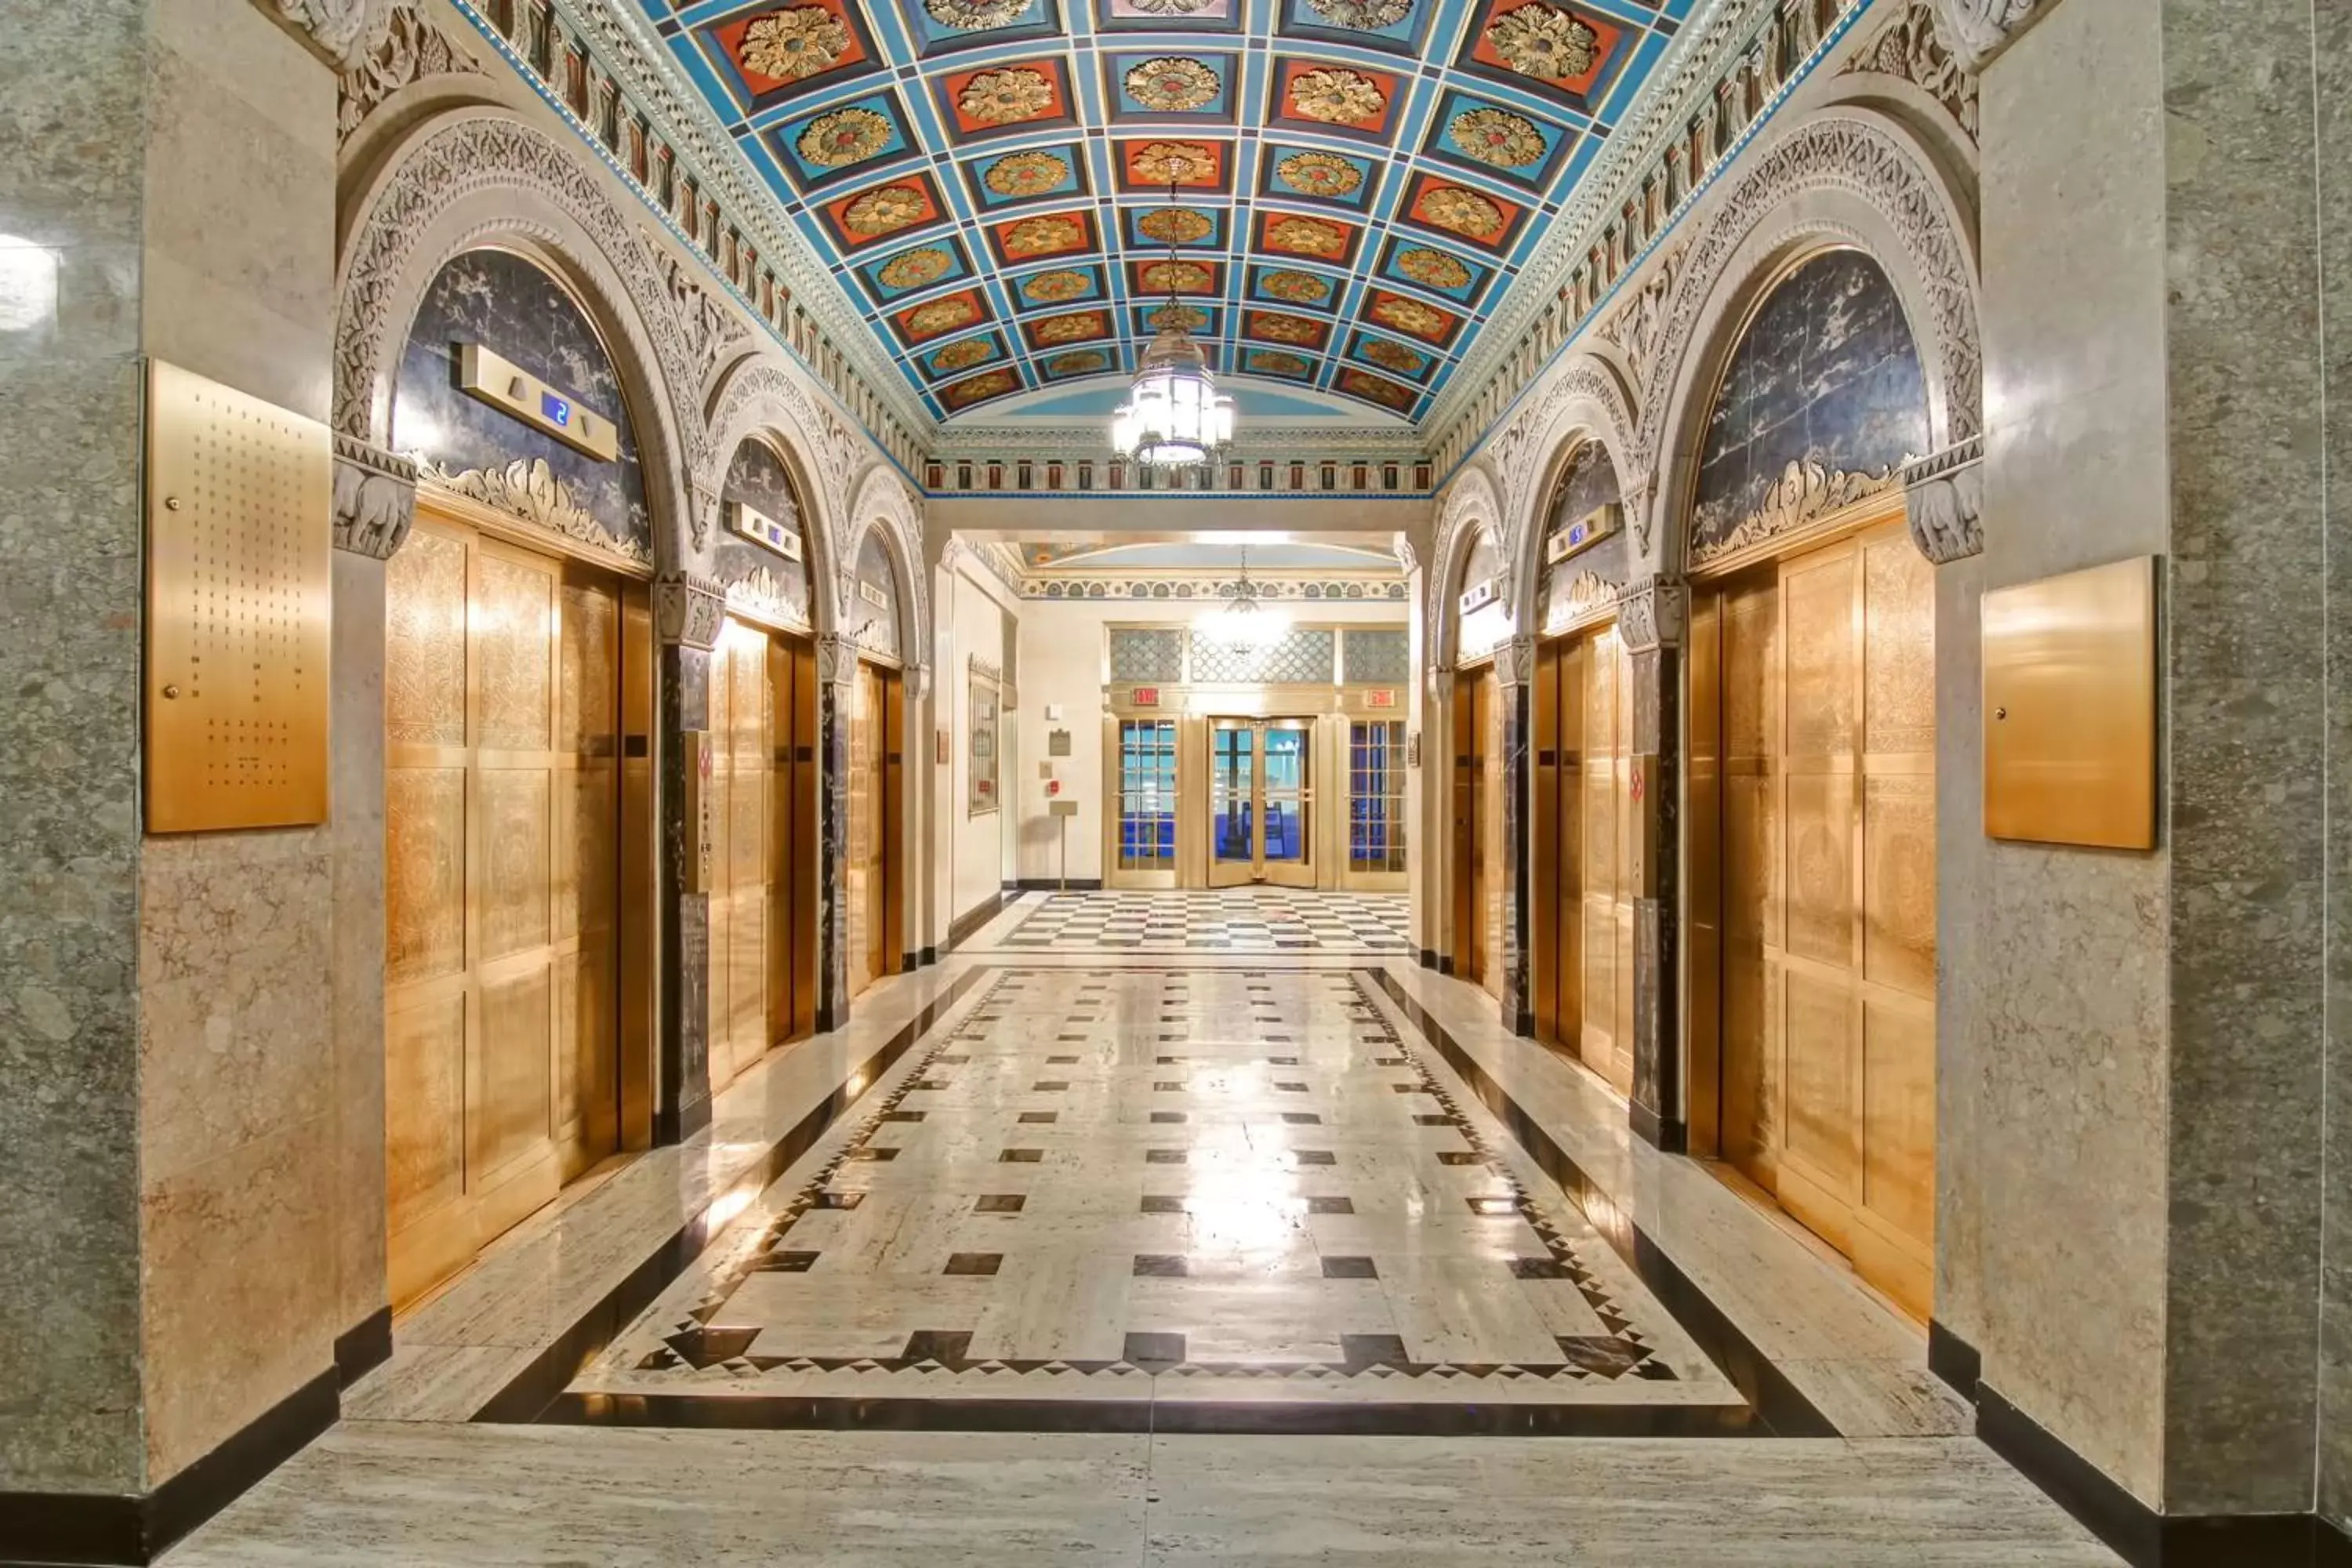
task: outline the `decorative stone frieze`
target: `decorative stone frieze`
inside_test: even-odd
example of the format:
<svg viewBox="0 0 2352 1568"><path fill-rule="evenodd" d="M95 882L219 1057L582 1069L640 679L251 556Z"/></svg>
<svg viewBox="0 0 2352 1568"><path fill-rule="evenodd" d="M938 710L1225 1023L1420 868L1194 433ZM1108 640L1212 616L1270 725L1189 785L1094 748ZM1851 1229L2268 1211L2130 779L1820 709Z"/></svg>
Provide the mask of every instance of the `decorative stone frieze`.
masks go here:
<svg viewBox="0 0 2352 1568"><path fill-rule="evenodd" d="M264 2L261 7L307 39L311 48L340 70L358 67L381 46L393 24L394 0L277 0L274 5Z"/></svg>
<svg viewBox="0 0 2352 1568"><path fill-rule="evenodd" d="M657 634L664 644L708 651L716 647L723 630L726 606L726 590L715 580L694 573L677 570L656 576L652 589Z"/></svg>
<svg viewBox="0 0 2352 1568"><path fill-rule="evenodd" d="M823 637L816 639L815 647L817 679L821 686L845 687L854 681L860 652L858 645L851 639L835 637Z"/></svg>
<svg viewBox="0 0 2352 1568"><path fill-rule="evenodd" d="M1841 74L1874 73L1907 79L1940 102L1972 144L1978 140L1978 90L1975 74L1965 68L1948 46L1927 0L1916 0L1887 22L1841 68Z"/></svg>
<svg viewBox="0 0 2352 1568"><path fill-rule="evenodd" d="M1905 487L1906 519L1913 542L1929 562L1940 565L1980 553L1983 548L1980 515L1982 490L1982 438L1973 437L1906 467L1900 475Z"/></svg>
<svg viewBox="0 0 2352 1568"><path fill-rule="evenodd" d="M1627 587L1618 599L1618 636L1629 652L1643 652L1664 647L1681 647L1685 637L1688 619L1688 589L1684 583L1660 575L1654 575Z"/></svg>
<svg viewBox="0 0 2352 1568"><path fill-rule="evenodd" d="M1934 0L1937 26L1946 45L1969 72L1980 72L1988 63L2050 10L2055 0Z"/></svg>
<svg viewBox="0 0 2352 1568"><path fill-rule="evenodd" d="M485 75L484 68L457 46L407 0L401 0L391 7L383 36L342 70L338 88L337 135L339 142L348 139L376 108L407 85L438 75L457 74Z"/></svg>
<svg viewBox="0 0 2352 1568"><path fill-rule="evenodd" d="M1494 655L1494 668L1498 685L1507 688L1531 682L1535 673L1537 640L1531 634L1509 637L1496 646Z"/></svg>
<svg viewBox="0 0 2352 1568"><path fill-rule="evenodd" d="M339 432L334 437L331 506L335 548L378 560L388 560L404 543L413 521L417 470L415 461Z"/></svg>

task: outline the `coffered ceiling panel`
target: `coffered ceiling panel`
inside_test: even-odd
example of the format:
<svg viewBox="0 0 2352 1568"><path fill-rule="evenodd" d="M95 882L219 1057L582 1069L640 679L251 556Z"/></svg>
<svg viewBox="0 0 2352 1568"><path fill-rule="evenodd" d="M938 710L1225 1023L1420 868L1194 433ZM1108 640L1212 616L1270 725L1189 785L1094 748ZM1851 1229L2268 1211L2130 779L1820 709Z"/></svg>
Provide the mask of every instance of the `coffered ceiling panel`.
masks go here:
<svg viewBox="0 0 2352 1568"><path fill-rule="evenodd" d="M1662 56L1696 0L616 0L644 5L683 72L719 115L935 414L946 418L1052 384L1129 373L1167 310L1192 325L1219 370L1311 387L1410 419L1425 411Z"/></svg>

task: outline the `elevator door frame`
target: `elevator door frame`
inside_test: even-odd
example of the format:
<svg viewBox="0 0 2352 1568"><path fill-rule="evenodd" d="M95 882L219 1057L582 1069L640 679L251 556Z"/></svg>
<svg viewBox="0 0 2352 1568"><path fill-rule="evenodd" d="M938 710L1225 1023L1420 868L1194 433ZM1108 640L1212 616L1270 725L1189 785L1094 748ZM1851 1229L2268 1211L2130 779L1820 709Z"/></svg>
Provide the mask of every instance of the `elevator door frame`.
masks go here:
<svg viewBox="0 0 2352 1568"><path fill-rule="evenodd" d="M876 799L866 805L873 853L865 873L870 879L866 921L863 936L866 949L850 952L849 994L853 999L878 981L904 970L905 891L905 709L903 674L898 666L862 655L857 661L851 701L855 710L864 710L871 697L875 710L865 721L877 727L874 769ZM857 711L845 717L851 728L847 745L857 746ZM858 763L853 755L849 788L855 791ZM845 834L850 854L856 850L856 835ZM862 963L866 983L857 983ZM845 880L856 868L845 869Z"/></svg>
<svg viewBox="0 0 2352 1568"><path fill-rule="evenodd" d="M724 778L714 776L713 787L730 791L719 817L726 833L725 847L714 857L710 943L710 1029L713 1090L722 1087L769 1050L814 1032L821 938L816 927L821 874L815 655L808 634L730 612L711 676L713 760L728 763ZM730 962L730 913L720 907L740 869L734 836L743 819L733 797L741 742L733 731L735 690L721 687L752 637L758 639L759 678L765 693L766 798L758 810L763 896L759 966L762 1021L755 1043L731 1037L741 1022L732 1017L731 994L740 973ZM721 730L722 703L730 726ZM730 1058L721 1073L722 1043Z"/></svg>
<svg viewBox="0 0 2352 1568"><path fill-rule="evenodd" d="M1312 889L1316 886L1324 825L1317 820L1318 731L1323 727L1315 715L1244 716L1210 715L1205 727L1209 785L1205 798L1208 841L1207 882L1210 887L1273 886ZM1251 854L1247 861L1228 860L1218 853L1217 823L1220 809L1218 736L1223 733L1245 733L1251 735L1249 810ZM1301 854L1295 859L1271 858L1266 851L1266 827L1272 816L1267 805L1276 799L1289 804L1301 840ZM1300 782L1297 789L1274 789L1268 783L1271 736L1276 732L1297 736Z"/></svg>
<svg viewBox="0 0 2352 1568"><path fill-rule="evenodd" d="M427 490L420 493L414 528L465 545L464 743L455 747L385 738L384 767L463 768L466 874L462 889L465 957L459 972L385 986L387 1054L403 1039L401 1016L458 987L467 995L461 1095L462 1183L457 1196L394 1231L388 1215L388 1293L395 1307L414 1300L468 1263L485 1247L606 1156L651 1146L657 1032L654 1026L657 971L650 893L655 870L650 735L654 724L653 632L648 592L642 577L484 509ZM478 561L499 557L552 573L556 595L549 634L551 746L562 736L563 585L583 583L611 595L614 605L613 841L607 873L614 903L610 943L611 1079L602 1129L558 1124L562 1068L551 1053L549 1066L549 1134L542 1151L504 1163L495 1182L473 1187L473 1120L488 1103L478 1058L484 1024L477 993L482 974L522 955L479 956L484 916L474 874L485 866L480 776L486 748L478 734ZM573 820L551 788L548 851L551 901L563 889L562 835ZM551 749L551 780L558 784L578 773ZM550 1052L559 1049L562 1006L551 996ZM564 945L550 902L550 952ZM384 854L392 855L393 814L387 810Z"/></svg>
<svg viewBox="0 0 2352 1568"><path fill-rule="evenodd" d="M1537 1040L1592 1068L1621 1093L1630 1093L1633 1065L1633 913L1631 876L1634 829L1628 658L1611 616L1538 642L1530 713L1531 775L1529 923L1529 976ZM1611 732L1606 747L1594 745L1592 684L1605 646L1612 688L1607 704ZM1605 956L1606 987L1595 987L1595 959ZM1594 801L1605 787L1608 817L1597 818ZM1596 952L1597 926L1609 936L1606 955ZM1605 897L1594 891L1597 879L1608 882ZM1561 689L1572 671L1573 699Z"/></svg>
<svg viewBox="0 0 2352 1568"><path fill-rule="evenodd" d="M1498 680L1491 658L1456 672L1451 706L1452 752L1451 932L1447 950L1454 976L1499 994L1499 963L1490 964L1488 946L1490 933L1499 952L1499 932L1488 932L1488 915L1495 912L1496 884L1502 868L1494 851L1495 820L1502 803L1494 797L1495 730L1499 715Z"/></svg>
<svg viewBox="0 0 2352 1568"><path fill-rule="evenodd" d="M1859 1064L1848 1079L1856 1183L1867 1186L1868 1007L1873 1001L1910 1015L1928 1030L1928 1227L1924 1235L1903 1233L1824 1184L1819 1172L1783 1151L1759 1175L1733 1157L1728 966L1734 958L1727 929L1732 869L1725 793L1734 764L1725 733L1726 604L1743 581L1769 571L1775 583L1773 659L1783 668L1789 657L1786 584L1813 563L1829 563L1846 552L1854 555L1856 617L1864 615L1867 549L1911 549L1897 496L1893 505L1876 501L1792 543L1696 574L1687 675L1685 933L1690 1097L1688 1110L1691 1152L1720 1160L1831 1243L1907 1310L1925 1317L1932 1304L1934 1113L1932 1047L1936 1003L1932 964L1927 994L1895 994L1869 978L1870 906L1867 826L1851 836L1853 982L1864 1019L1849 1049ZM1920 775L1906 766L1884 767L1866 748L1867 646L1855 641L1853 812L1863 813L1868 779ZM1775 677L1771 767L1777 778L1790 773L1786 679L1784 672ZM1772 848L1769 920L1780 918L1787 872L1784 849ZM1933 841L1933 751L1930 745L1926 776ZM1786 835L1785 805L1778 805L1775 831ZM1816 771L1844 773L1833 759Z"/></svg>

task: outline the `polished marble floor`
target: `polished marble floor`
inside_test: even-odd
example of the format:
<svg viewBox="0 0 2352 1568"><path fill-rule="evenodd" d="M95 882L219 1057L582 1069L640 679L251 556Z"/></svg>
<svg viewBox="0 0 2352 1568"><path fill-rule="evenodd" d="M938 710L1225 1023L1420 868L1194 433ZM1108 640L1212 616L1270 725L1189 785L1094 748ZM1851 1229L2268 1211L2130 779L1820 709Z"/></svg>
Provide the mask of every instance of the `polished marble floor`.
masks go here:
<svg viewBox="0 0 2352 1568"><path fill-rule="evenodd" d="M1623 1104L1597 1078L1500 1028L1488 998L1391 954L1354 949L1147 952L1064 939L1043 951L1002 946L1044 900L1024 900L944 963L868 991L848 1026L770 1057L721 1095L711 1127L572 1192L396 1325L394 1359L345 1393L343 1422L168 1556L176 1568L789 1563L1682 1563L1779 1568L2114 1563L2115 1558L1971 1437L1969 1406L1925 1371L1922 1335L1785 1225L1691 1162L1660 1155L1626 1134Z"/></svg>
<svg viewBox="0 0 2352 1568"><path fill-rule="evenodd" d="M1095 950L1138 952L1402 952L1409 947L1405 894L1316 891L1249 887L1167 891L1094 890L1047 894L1024 900L1012 921L998 921L971 947L1015 950Z"/></svg>

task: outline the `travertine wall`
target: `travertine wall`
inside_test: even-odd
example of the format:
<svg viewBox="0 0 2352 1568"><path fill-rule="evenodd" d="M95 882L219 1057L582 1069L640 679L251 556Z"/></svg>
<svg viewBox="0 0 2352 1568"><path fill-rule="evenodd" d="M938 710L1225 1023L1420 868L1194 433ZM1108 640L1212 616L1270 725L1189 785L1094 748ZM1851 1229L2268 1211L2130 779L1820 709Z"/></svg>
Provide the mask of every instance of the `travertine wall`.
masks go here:
<svg viewBox="0 0 2352 1568"><path fill-rule="evenodd" d="M2327 729L2327 1058L2325 1073L2324 1264L2319 1366L2319 1509L2352 1532L2352 813L2341 808L2346 780L2352 777L2352 10L2329 5L2319 9L2313 78L2315 101L2324 347Z"/></svg>
<svg viewBox="0 0 2352 1568"><path fill-rule="evenodd" d="M2227 51L2202 47L2221 22L2211 5L2067 0L1987 68L1984 89L1983 215L1987 417L1984 588L2132 555L2161 553L2161 847L2147 854L1981 843L1975 852L1980 912L1966 969L1979 1180L1977 1259L1985 1384L2151 1506L2174 1513L2294 1512L2311 1506L2322 1054L2323 620L2310 12L2229 5Z"/></svg>

